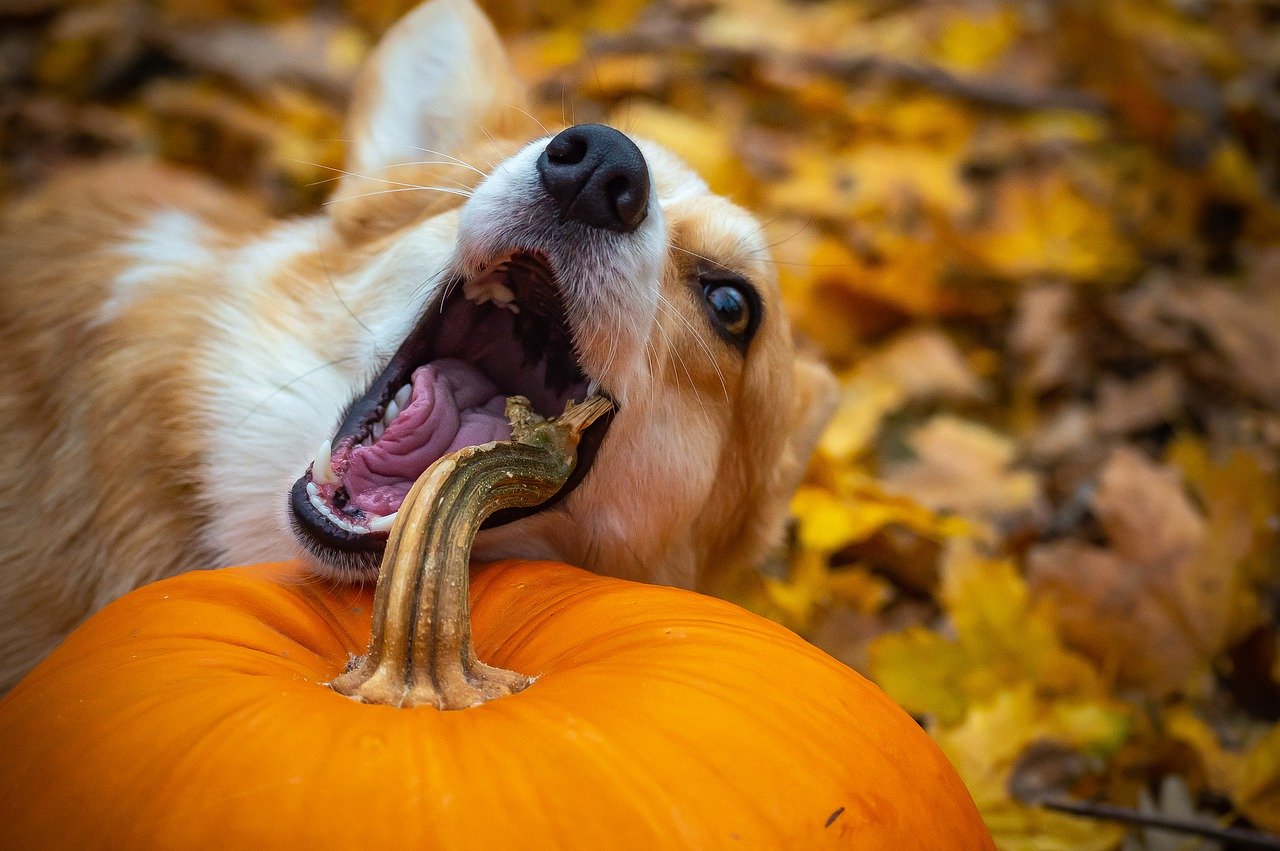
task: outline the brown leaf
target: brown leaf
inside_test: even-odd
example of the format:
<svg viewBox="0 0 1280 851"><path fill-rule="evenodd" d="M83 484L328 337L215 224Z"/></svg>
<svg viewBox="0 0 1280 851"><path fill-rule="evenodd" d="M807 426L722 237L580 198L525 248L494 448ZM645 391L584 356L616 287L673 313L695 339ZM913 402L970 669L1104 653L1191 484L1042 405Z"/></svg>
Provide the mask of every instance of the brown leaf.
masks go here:
<svg viewBox="0 0 1280 851"><path fill-rule="evenodd" d="M1197 647L1190 641L1180 612L1164 597L1155 593L1143 572L1112 551L1069 540L1034 547L1028 555L1028 582L1035 596L1049 596L1056 603L1063 635L1069 644L1098 662L1104 671L1113 672L1120 682L1140 687L1152 694L1165 695L1177 689L1186 679L1200 657Z"/></svg>
<svg viewBox="0 0 1280 851"><path fill-rule="evenodd" d="M1094 509L1112 547L1118 555L1141 569L1150 578L1170 576L1203 545L1205 534L1204 519L1194 508L1175 471L1151 461L1135 450L1126 447L1113 452L1102 472L1094 499Z"/></svg>
<svg viewBox="0 0 1280 851"><path fill-rule="evenodd" d="M1203 334L1212 350L1218 355L1224 375L1239 391L1272 408L1280 408L1280 302L1251 298L1247 294L1219 285L1205 284L1191 289L1170 305L1171 313Z"/></svg>
<svg viewBox="0 0 1280 851"><path fill-rule="evenodd" d="M994 522L1003 526L1042 518L1045 510L1038 475L1015 466L1016 448L1009 438L984 426L948 415L940 415L914 431L908 441L916 456L914 460L891 467L884 472L883 479L889 489L909 496L933 510L954 512L971 519Z"/></svg>
<svg viewBox="0 0 1280 851"><path fill-rule="evenodd" d="M274 24L256 24L240 21L228 21L205 25L175 26L166 22L158 22L148 35L149 40L160 45L195 69L220 74L253 91L266 91L274 82L287 81L306 84L338 98L344 99L369 46L362 34L331 14L315 13Z"/></svg>
<svg viewBox="0 0 1280 851"><path fill-rule="evenodd" d="M1136 685L1157 696L1175 691L1223 646L1230 595L1231 566L1202 558L1207 544L1207 522L1190 500L1177 473L1129 448L1116 449L1104 465L1092 503L1109 545L1106 549L1071 540L1034 547L1029 556L1028 580L1035 592L1053 597L1061 609L1064 629L1071 643L1116 672L1121 681Z"/></svg>
<svg viewBox="0 0 1280 851"><path fill-rule="evenodd" d="M1221 282L1203 280L1175 282L1168 273L1153 273L1142 286L1112 301L1112 313L1129 334L1155 354L1181 354L1201 378L1208 381L1225 381L1240 393L1271 408L1280 408L1280 298L1274 294L1275 285L1240 289Z"/></svg>
<svg viewBox="0 0 1280 851"><path fill-rule="evenodd" d="M927 328L908 331L898 336L888 345L863 360L856 371L857 375L886 379L902 390L908 400L946 399L963 401L983 399L988 391L951 340L939 330Z"/></svg>
<svg viewBox="0 0 1280 851"><path fill-rule="evenodd" d="M1135 380L1126 382L1111 376L1104 376L1099 382L1096 392L1096 425L1103 433L1117 435L1127 434L1151 428L1174 420L1182 410L1184 389L1182 379L1177 371L1169 367L1161 367Z"/></svg>
<svg viewBox="0 0 1280 851"><path fill-rule="evenodd" d="M1010 332L1010 347L1026 364L1026 370L1020 377L1034 391L1039 392L1065 384L1076 370L1080 356L1078 336L1070 326L1069 319L1074 306L1074 295L1069 287L1059 284L1042 284L1025 290L1019 295Z"/></svg>

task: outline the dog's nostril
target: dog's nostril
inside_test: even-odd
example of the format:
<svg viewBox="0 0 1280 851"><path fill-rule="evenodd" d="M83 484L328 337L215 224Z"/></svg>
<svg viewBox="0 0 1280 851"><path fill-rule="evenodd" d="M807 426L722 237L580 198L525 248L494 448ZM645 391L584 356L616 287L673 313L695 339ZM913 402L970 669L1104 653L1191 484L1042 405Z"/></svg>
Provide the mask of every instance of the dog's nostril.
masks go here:
<svg viewBox="0 0 1280 851"><path fill-rule="evenodd" d="M643 220L647 206L647 193L643 194L636 192L631 179L626 176L618 176L609 180L605 185L605 191L612 202L620 221L627 225L629 229L633 229Z"/></svg>
<svg viewBox="0 0 1280 851"><path fill-rule="evenodd" d="M567 220L621 233L633 232L643 221L647 213L650 179L647 165L641 152L629 138L617 130L601 125L585 124L568 128L549 141L536 165L543 185Z"/></svg>
<svg viewBox="0 0 1280 851"><path fill-rule="evenodd" d="M605 190L611 197L615 199L619 198L630 189L631 185L630 180L624 176L618 176L608 180L605 185Z"/></svg>
<svg viewBox="0 0 1280 851"><path fill-rule="evenodd" d="M549 160L556 165L575 165L581 163L587 154L588 148L588 142L577 135L569 135L562 132L547 145L546 152Z"/></svg>

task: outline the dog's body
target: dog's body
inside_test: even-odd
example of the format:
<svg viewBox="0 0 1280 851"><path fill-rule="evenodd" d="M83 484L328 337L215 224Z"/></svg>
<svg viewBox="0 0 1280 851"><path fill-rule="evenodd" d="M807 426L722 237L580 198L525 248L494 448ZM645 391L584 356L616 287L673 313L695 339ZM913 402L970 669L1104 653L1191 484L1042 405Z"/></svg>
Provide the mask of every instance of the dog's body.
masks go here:
<svg viewBox="0 0 1280 851"><path fill-rule="evenodd" d="M459 401L480 385L483 397L525 390L492 377L474 340L450 344L424 339L505 331L530 361L551 407L600 387L620 406L582 481L556 506L480 534L477 557L548 556L624 577L690 586L719 566L758 558L780 538L788 498L830 404L830 374L795 355L759 228L747 213L717 197L673 155L643 142L644 197L604 189L608 212L583 212L577 199L595 191L594 173L564 178L548 145L588 142L597 150L622 150L601 128L527 142L514 129L527 120L495 34L471 3L437 0L414 11L380 46L360 82L352 110L350 167L323 215L274 223L251 200L163 166L117 162L66 175L8 211L0 231L0 601L0 691L10 685L90 612L142 583L194 568L307 555L321 572L367 578L403 484L428 457L408 419L457 415L445 438L497 429L484 402ZM548 322L573 337L569 378L553 383L551 362L568 350L529 335L548 285L559 290L563 315ZM394 365L418 350L431 352L396 373ZM564 180L587 181L555 203Z"/></svg>

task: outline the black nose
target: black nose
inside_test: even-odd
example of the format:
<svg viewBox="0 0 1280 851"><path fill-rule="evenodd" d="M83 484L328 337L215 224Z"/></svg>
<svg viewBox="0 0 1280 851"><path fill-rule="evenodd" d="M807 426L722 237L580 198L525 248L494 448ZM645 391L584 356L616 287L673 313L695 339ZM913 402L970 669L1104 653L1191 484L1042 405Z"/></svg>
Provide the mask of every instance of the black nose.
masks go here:
<svg viewBox="0 0 1280 851"><path fill-rule="evenodd" d="M546 191L555 199L565 217L588 225L621 233L630 233L638 227L647 214L650 180L646 162L638 147L624 134L612 128L596 124L581 124L566 129L549 141L536 166Z"/></svg>

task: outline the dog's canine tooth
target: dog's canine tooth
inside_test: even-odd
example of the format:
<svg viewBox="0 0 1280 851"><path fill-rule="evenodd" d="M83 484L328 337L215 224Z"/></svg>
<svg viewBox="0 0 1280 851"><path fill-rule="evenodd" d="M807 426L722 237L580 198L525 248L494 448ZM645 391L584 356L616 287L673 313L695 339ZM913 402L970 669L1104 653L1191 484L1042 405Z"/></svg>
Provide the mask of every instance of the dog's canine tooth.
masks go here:
<svg viewBox="0 0 1280 851"><path fill-rule="evenodd" d="M515 301L515 294L508 286L496 281L490 283L488 290L489 298L497 304L504 307L509 305Z"/></svg>
<svg viewBox="0 0 1280 851"><path fill-rule="evenodd" d="M487 295L488 290L484 278L476 278L465 282L463 286L463 294L468 300L478 304L483 304L488 300Z"/></svg>
<svg viewBox="0 0 1280 851"><path fill-rule="evenodd" d="M317 450L312 467L312 478L314 482L326 484L338 484L338 478L332 466L331 455L331 440L325 440Z"/></svg>
<svg viewBox="0 0 1280 851"><path fill-rule="evenodd" d="M515 299L515 293L511 288L497 280L493 276L485 275L466 282L463 287L464 296L474 303L482 305L491 302L500 307L508 309L515 313L519 312Z"/></svg>
<svg viewBox="0 0 1280 851"><path fill-rule="evenodd" d="M403 410L409 403L412 393L412 385L407 383L397 392L393 400L400 410Z"/></svg>
<svg viewBox="0 0 1280 851"><path fill-rule="evenodd" d="M400 411L400 407L394 399L388 403L384 414L382 418L384 425L389 427L391 423L396 417Z"/></svg>
<svg viewBox="0 0 1280 851"><path fill-rule="evenodd" d="M394 512L384 517L377 517L371 520L369 524L369 531L386 531L391 528L398 513Z"/></svg>

